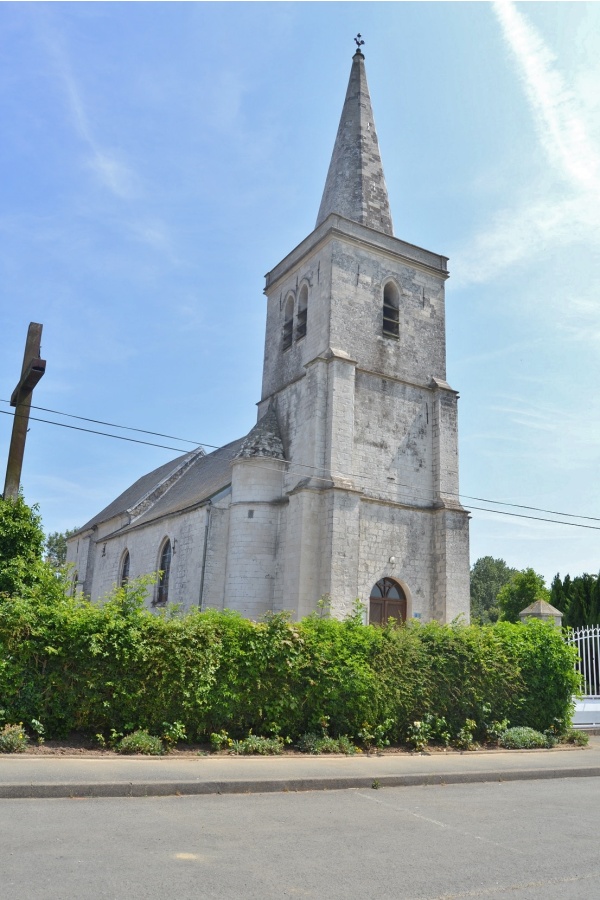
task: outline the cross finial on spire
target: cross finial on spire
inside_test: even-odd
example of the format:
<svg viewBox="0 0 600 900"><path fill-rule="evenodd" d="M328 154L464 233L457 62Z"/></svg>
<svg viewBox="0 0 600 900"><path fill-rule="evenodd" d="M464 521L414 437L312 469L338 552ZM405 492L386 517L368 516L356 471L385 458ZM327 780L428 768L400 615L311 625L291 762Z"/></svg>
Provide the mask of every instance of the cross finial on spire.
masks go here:
<svg viewBox="0 0 600 900"><path fill-rule="evenodd" d="M362 47L366 41L362 40L362 36L359 32L354 39L357 47L356 53L362 53L361 49L361 45Z"/></svg>

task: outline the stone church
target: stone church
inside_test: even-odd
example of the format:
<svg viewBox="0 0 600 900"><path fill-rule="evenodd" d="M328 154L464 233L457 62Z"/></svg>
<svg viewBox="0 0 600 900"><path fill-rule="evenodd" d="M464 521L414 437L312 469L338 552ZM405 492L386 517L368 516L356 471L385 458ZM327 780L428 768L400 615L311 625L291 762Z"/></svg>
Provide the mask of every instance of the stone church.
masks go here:
<svg viewBox="0 0 600 900"><path fill-rule="evenodd" d="M159 570L163 572L147 597L150 606L178 603L185 608L230 608L253 620L270 611L289 610L295 619L311 613L325 595L332 615L343 618L360 598L370 622L411 618L444 622L469 614L468 514L458 501L457 393L446 383L444 283L448 276L447 258L395 238L361 49L353 57L349 83L315 229L266 275L267 313L262 391L257 424L246 436L208 454L199 448L167 463L137 481L70 538L67 559L73 566L75 587L94 601L129 579Z"/></svg>

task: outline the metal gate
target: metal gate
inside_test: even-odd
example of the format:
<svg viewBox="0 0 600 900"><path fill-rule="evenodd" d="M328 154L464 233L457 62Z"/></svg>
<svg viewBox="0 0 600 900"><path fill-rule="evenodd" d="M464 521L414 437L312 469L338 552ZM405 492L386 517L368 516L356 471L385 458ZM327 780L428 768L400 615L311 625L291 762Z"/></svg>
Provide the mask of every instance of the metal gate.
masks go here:
<svg viewBox="0 0 600 900"><path fill-rule="evenodd" d="M582 688L585 698L600 699L600 626L592 626L577 628L569 631L566 642L577 647L579 658L576 668L582 677Z"/></svg>

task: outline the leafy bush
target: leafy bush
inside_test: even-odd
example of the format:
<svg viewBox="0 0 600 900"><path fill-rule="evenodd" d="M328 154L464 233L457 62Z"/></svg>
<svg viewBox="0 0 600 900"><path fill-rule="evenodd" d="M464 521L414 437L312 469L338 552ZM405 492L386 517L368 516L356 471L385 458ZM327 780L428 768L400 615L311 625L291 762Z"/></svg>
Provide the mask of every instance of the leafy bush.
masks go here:
<svg viewBox="0 0 600 900"><path fill-rule="evenodd" d="M186 729L184 724L178 721L173 723L163 722L162 725L162 739L169 749L175 746L180 741L186 741L187 737Z"/></svg>
<svg viewBox="0 0 600 900"><path fill-rule="evenodd" d="M162 755L164 751L162 741L157 737L148 733L146 730L140 729L124 737L115 745L115 749L118 753L127 754Z"/></svg>
<svg viewBox="0 0 600 900"><path fill-rule="evenodd" d="M0 732L0 753L15 753L24 752L29 741L22 724L6 724Z"/></svg>
<svg viewBox="0 0 600 900"><path fill-rule="evenodd" d="M285 741L279 737L270 738L250 734L245 739L231 742L230 747L230 752L237 755L279 755L283 752Z"/></svg>
<svg viewBox="0 0 600 900"><path fill-rule="evenodd" d="M457 748L464 750L472 750L477 749L477 744L474 735L477 728L477 723L472 719L467 719L463 726L459 730L454 742Z"/></svg>
<svg viewBox="0 0 600 900"><path fill-rule="evenodd" d="M210 743L213 751L218 752L232 745L232 741L228 734L224 729L219 732L210 734Z"/></svg>
<svg viewBox="0 0 600 900"><path fill-rule="evenodd" d="M309 732L300 736L296 744L297 749L301 752L312 754L317 754L320 752L319 747L320 742L323 740L323 736L313 732Z"/></svg>
<svg viewBox="0 0 600 900"><path fill-rule="evenodd" d="M149 579L141 579L118 589L101 605L68 595L54 575L50 584L43 581L10 598L0 596L0 693L6 721L43 722L46 738L64 737L72 732L110 736L111 745L135 726L168 740L211 740L215 749L251 734L274 738L287 734L294 741L307 734L362 741L367 747L408 740L418 721L428 726L427 741L445 744L471 720L473 741L487 740L495 721L565 732L570 720L572 696L577 688L573 649L565 644L558 629L533 620L524 626L503 622L491 627L436 624L376 627L363 625L358 614L344 621L314 617L291 623L282 613L255 624L232 612L153 613L144 607Z"/></svg>
<svg viewBox="0 0 600 900"><path fill-rule="evenodd" d="M415 720L412 724L408 726L407 733L407 742L411 748L419 752L424 751L432 740L433 736L431 726L427 720Z"/></svg>
<svg viewBox="0 0 600 900"><path fill-rule="evenodd" d="M306 733L300 737L296 745L299 751L316 755L323 754L336 754L353 755L357 752L357 748L347 736L343 735L339 737L335 738L325 734L320 735L313 733Z"/></svg>
<svg viewBox="0 0 600 900"><path fill-rule="evenodd" d="M391 729L394 723L391 719L387 719L383 722L376 725L372 725L365 723L358 733L358 737L362 742L369 753L373 748L380 749L390 745L390 741L387 735Z"/></svg>
<svg viewBox="0 0 600 900"><path fill-rule="evenodd" d="M538 749L547 748L555 743L550 737L532 728L524 726L520 726L507 729L500 737L499 742L500 746L509 749Z"/></svg>
<svg viewBox="0 0 600 900"><path fill-rule="evenodd" d="M38 745L42 745L45 741L45 728L43 724L38 720L36 718L32 718L30 723L31 729L37 736L36 740Z"/></svg>
<svg viewBox="0 0 600 900"><path fill-rule="evenodd" d="M589 735L583 731L571 728L566 733L563 739L563 743L569 743L584 747L589 744Z"/></svg>

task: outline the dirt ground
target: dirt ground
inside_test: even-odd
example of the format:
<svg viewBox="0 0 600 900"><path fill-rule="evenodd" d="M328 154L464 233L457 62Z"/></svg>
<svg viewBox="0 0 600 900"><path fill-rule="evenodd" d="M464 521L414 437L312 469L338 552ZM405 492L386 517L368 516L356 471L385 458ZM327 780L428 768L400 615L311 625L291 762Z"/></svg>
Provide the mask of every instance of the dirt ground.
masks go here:
<svg viewBox="0 0 600 900"><path fill-rule="evenodd" d="M47 757L51 756L99 758L104 757L118 757L122 755L113 750L100 748L93 739L76 735L64 740L49 740L40 745L31 742L23 752L28 755ZM357 754L366 756L397 755L444 755L484 753L493 752L497 753L530 752L535 751L520 751L506 750L495 745L488 745L469 751L440 747L431 747L420 753L401 746L388 747L381 750L373 750L369 753L365 750L357 750ZM205 756L227 756L232 755L228 749L215 753L209 744L180 744L168 751L168 755L176 758ZM580 749L573 744L562 744L546 752L553 752ZM292 748L285 748L282 755L287 756L303 756L308 755ZM342 754L327 754L333 756Z"/></svg>

